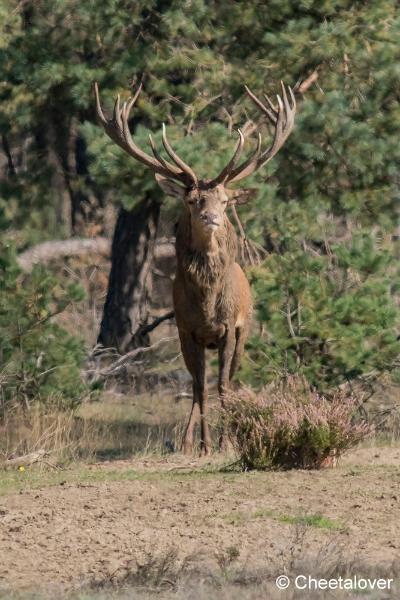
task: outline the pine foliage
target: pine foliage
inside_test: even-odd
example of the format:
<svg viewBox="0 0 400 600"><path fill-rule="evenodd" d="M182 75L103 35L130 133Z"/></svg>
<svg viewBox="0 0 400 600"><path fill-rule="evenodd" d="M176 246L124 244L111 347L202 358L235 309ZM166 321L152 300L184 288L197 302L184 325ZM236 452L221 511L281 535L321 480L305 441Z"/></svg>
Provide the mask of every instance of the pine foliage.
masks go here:
<svg viewBox="0 0 400 600"><path fill-rule="evenodd" d="M269 254L264 264L252 272L259 330L250 343L249 358L240 377L262 385L278 374L301 371L313 385L324 388L347 380L393 370L399 350L398 270L399 176L400 19L395 0L368 3L345 0L311 0L295 3L283 0L237 2L112 0L102 3L59 0L34 4L3 0L0 5L5 30L0 43L0 118L8 176L0 183L0 227L14 238L20 247L46 237L69 233L64 215L66 189L132 208L147 192L162 200L151 173L121 152L94 123L92 82L98 80L104 102L110 109L117 92L124 96L143 76L145 90L132 116L131 125L139 144L148 150L148 132L152 131L160 148L160 123L167 122L177 151L203 176L213 176L231 153L235 138L233 130L250 119L261 120L244 96L244 82L257 93L276 94L280 78L295 88L299 105L295 131L277 157L261 172L248 179L247 184L260 190L255 201L240 211L250 237L265 247ZM83 152L85 169L71 169ZM264 139L271 133L262 125Z"/></svg>

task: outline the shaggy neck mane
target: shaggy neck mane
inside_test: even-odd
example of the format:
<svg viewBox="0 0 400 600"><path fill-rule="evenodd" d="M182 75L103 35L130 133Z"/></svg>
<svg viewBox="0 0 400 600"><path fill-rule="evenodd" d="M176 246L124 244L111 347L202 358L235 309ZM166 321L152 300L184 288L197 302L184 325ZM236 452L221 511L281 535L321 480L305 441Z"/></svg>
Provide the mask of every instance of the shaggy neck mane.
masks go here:
<svg viewBox="0 0 400 600"><path fill-rule="evenodd" d="M234 229L227 216L225 215L223 226L213 233L214 248L211 252L194 246L193 239L190 215L184 214L179 222L176 238L177 258L178 264L189 278L200 287L209 287L216 282L223 281L230 265L235 262L237 251L237 237Z"/></svg>

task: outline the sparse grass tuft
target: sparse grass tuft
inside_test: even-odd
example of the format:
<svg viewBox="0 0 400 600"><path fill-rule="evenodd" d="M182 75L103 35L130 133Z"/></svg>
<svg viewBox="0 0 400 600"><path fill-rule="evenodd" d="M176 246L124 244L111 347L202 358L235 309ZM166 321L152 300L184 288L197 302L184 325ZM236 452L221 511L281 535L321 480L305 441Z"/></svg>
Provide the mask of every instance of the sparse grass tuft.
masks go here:
<svg viewBox="0 0 400 600"><path fill-rule="evenodd" d="M129 560L121 567L104 579L91 582L90 589L98 591L102 590L115 591L126 589L133 589L138 592L150 591L154 593L159 593L165 590L176 590L181 582L191 576L195 577L197 572L196 568L196 564L199 559L200 555L189 555L182 559L180 558L179 553L176 547L172 546L162 552L158 551L146 552L144 557L140 560L136 558Z"/></svg>
<svg viewBox="0 0 400 600"><path fill-rule="evenodd" d="M297 574L310 574L316 578L348 578L356 575L366 577L391 577L396 581L399 572L397 565L390 565L385 570L381 565L378 569L346 555L344 545L331 540L319 546L310 547L307 527L295 525L291 537L280 553L272 552L265 564L252 565L235 546L221 548L217 553L203 552L181 557L178 547L172 546L166 549L149 551L140 559L127 560L125 564L110 575L66 596L59 594L65 600L127 600L133 598L140 600L158 599L183 600L190 598L205 600L212 598L228 598L232 600L278 600L284 597L288 600L305 600L310 598L310 590L296 590L293 584L284 592L276 588L275 582L278 575L286 574L292 583ZM398 597L395 583L391 593L369 595L370 600L380 600ZM311 596L317 600L325 600L327 591L313 591ZM349 591L338 591L333 596L338 600L349 598ZM24 596L24 600L42 600L39 596ZM12 600L17 600L17 596L12 596Z"/></svg>

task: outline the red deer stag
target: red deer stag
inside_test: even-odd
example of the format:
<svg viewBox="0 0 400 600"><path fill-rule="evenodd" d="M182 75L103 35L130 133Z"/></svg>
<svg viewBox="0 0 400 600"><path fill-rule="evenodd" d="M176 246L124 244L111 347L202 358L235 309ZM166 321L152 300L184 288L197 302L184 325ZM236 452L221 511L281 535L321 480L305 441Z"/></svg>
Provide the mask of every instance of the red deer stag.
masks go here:
<svg viewBox="0 0 400 600"><path fill-rule="evenodd" d="M231 159L214 179L200 180L191 167L178 156L169 143L164 125L162 139L164 148L172 162L162 157L149 135L153 157L146 153L136 145L131 135L128 122L130 112L142 90L140 85L132 99L121 106L119 95L116 100L112 119L106 118L101 106L97 84L95 84L96 111L98 119L108 136L134 158L152 169L158 183L166 194L183 200L183 210L179 221L176 238L177 269L173 290L173 301L183 356L187 367L193 379L193 403L182 447L186 453L193 451L194 428L200 412L201 434L201 453L208 454L212 448L207 418L208 404L205 353L206 348L219 349L219 395L223 406L225 392L242 356L247 335L252 307L250 287L245 275L236 260L237 235L226 213L227 206L244 203L252 194L253 190L227 189L228 184L240 181L267 163L280 149L293 129L296 106L294 95L289 86L290 101L282 83L282 97L277 96L277 108L267 96L265 105L246 87L247 94L274 127L273 143L262 152L260 133L255 151L244 162L238 163L244 144L244 134L238 129L239 138Z"/></svg>

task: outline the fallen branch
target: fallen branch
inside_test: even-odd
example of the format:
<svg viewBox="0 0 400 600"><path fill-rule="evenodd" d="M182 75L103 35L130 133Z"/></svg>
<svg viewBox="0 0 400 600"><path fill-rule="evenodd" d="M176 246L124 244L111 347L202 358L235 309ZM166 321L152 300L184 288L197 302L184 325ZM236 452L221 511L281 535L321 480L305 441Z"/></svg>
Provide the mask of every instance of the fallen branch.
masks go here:
<svg viewBox="0 0 400 600"><path fill-rule="evenodd" d="M53 260L76 256L83 256L89 254L94 254L109 257L111 253L111 240L103 237L98 237L94 238L74 238L66 240L54 240L41 243L34 246L23 252L17 257L17 261L22 271L29 272L35 264L46 264ZM175 256L174 239L164 238L157 240L155 248L155 258L169 258Z"/></svg>
<svg viewBox="0 0 400 600"><path fill-rule="evenodd" d="M102 237L97 237L90 239L80 238L65 240L57 240L44 242L36 245L23 252L17 257L17 261L22 270L29 272L35 264L44 264L48 263L52 260L66 257L79 256L93 253L109 257L111 246L110 240Z"/></svg>
<svg viewBox="0 0 400 600"><path fill-rule="evenodd" d="M4 468L13 468L21 466L26 466L31 465L35 463L42 462L46 462L46 458L49 457L50 453L43 449L39 449L41 450L24 455L7 459L4 464Z"/></svg>
<svg viewBox="0 0 400 600"><path fill-rule="evenodd" d="M128 363L135 364L134 359L138 356L153 350L164 343L174 341L178 339L176 336L161 339L149 346L136 348L125 354L103 369L90 369L85 372L88 374L95 374L94 381L98 381L99 379L115 375L123 369ZM99 350L96 346L95 354L99 354Z"/></svg>

